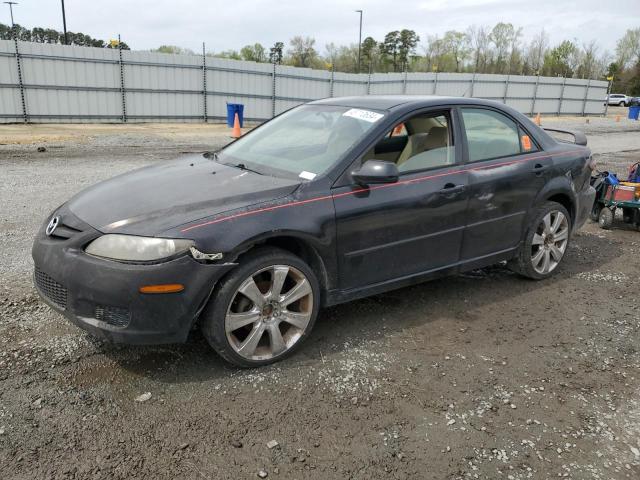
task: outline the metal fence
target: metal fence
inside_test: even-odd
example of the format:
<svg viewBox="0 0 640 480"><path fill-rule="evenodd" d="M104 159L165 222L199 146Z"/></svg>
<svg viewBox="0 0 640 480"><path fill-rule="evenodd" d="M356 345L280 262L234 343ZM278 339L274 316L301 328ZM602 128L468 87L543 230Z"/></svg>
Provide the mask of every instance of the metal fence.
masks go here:
<svg viewBox="0 0 640 480"><path fill-rule="evenodd" d="M197 122L218 121L226 117L226 103L245 103L245 119L262 121L300 103L326 97L353 95L399 94L467 96L501 101L526 114L585 115L603 114L607 85L606 81L547 77L479 74L433 73L393 73L353 74L224 59L200 55L175 55L147 52L45 44L0 40L0 122L137 122L164 121Z"/></svg>

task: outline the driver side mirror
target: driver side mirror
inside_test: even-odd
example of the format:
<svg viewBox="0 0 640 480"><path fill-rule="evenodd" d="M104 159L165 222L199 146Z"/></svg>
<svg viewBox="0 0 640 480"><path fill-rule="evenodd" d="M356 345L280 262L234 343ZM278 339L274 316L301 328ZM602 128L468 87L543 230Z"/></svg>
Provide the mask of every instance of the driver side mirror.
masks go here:
<svg viewBox="0 0 640 480"><path fill-rule="evenodd" d="M397 182L399 177L399 172L396 164L388 161L372 160L368 160L357 170L351 173L351 175L354 181L360 184L366 185L370 184L391 183Z"/></svg>

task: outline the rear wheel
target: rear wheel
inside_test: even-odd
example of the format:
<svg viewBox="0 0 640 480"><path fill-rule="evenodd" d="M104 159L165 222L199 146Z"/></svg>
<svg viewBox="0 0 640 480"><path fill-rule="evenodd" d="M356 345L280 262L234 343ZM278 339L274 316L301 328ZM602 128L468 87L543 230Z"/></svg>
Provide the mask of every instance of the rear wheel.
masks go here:
<svg viewBox="0 0 640 480"><path fill-rule="evenodd" d="M539 280L549 277L557 268L563 259L569 242L571 227L571 219L565 207L555 202L545 202L537 208L533 215L522 244L515 258L508 263L509 267L516 272L531 279Z"/></svg>
<svg viewBox="0 0 640 480"><path fill-rule="evenodd" d="M299 258L283 250L272 248L261 248L245 256L240 262L240 266L221 281L202 315L202 330L210 345L226 360L240 367L257 367L278 361L291 354L309 334L317 316L320 297L319 284L313 271Z"/></svg>

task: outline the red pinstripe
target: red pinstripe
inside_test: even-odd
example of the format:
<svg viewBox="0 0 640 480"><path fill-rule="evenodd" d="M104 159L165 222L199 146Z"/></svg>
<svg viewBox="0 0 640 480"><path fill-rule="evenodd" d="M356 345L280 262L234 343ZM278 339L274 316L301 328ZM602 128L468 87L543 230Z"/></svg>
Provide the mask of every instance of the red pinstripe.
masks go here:
<svg viewBox="0 0 640 480"><path fill-rule="evenodd" d="M266 212L322 201L329 200L355 194L366 191L372 191L385 188L397 187L397 186L416 183L432 179L470 171L475 171L488 169L522 163L542 158L550 157L552 155L545 153L523 159L515 160L488 165L471 167L405 180L387 184L376 185L365 188L360 188L346 192L322 196L303 200L295 201L284 204L265 207L220 217L216 219L190 226L181 230L182 233L198 228L219 223L225 221ZM570 150L553 154L553 156L562 156L579 153L575 150Z"/></svg>

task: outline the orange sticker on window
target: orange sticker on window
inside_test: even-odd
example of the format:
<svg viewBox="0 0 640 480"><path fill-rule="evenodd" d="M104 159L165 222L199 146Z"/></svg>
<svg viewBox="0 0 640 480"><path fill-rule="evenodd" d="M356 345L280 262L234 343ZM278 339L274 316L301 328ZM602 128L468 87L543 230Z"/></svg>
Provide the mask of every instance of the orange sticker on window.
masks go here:
<svg viewBox="0 0 640 480"><path fill-rule="evenodd" d="M531 150L531 141L529 136L527 135L522 135L521 139L522 141L522 145L524 150L527 151Z"/></svg>

